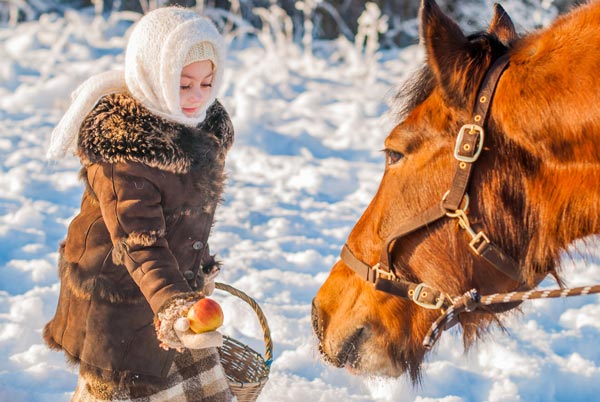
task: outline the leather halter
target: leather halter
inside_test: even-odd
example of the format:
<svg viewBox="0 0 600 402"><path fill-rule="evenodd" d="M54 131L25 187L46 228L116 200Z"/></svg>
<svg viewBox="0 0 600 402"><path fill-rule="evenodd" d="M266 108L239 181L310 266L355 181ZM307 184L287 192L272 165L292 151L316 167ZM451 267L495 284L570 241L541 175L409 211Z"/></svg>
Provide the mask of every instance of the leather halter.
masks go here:
<svg viewBox="0 0 600 402"><path fill-rule="evenodd" d="M487 72L478 91L472 117L472 123L464 125L458 133L454 154L456 161L456 171L450 188L441 201L415 217L403 222L395 232L386 239L379 262L373 266L362 261L354 255L347 244L342 248L341 257L345 264L366 281L375 284L375 289L408 299L425 308L432 309L445 309L452 304L452 299L447 295L423 283L417 284L398 277L392 269L393 265L392 251L396 241L445 217L457 219L460 227L466 231L471 238L469 246L474 255L482 259L513 280L520 282L520 278L517 263L493 244L483 232L475 233L471 227L466 213L468 202L467 190L472 169L484 146L484 129L493 96L498 82L509 63L509 56L505 54L495 61Z"/></svg>

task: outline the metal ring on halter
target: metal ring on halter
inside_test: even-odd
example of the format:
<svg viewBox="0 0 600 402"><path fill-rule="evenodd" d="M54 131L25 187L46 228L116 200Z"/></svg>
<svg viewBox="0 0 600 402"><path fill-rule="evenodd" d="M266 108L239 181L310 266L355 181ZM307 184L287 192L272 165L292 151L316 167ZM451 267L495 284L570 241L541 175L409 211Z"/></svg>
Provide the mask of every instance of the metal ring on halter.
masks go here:
<svg viewBox="0 0 600 402"><path fill-rule="evenodd" d="M446 212L447 217L456 218L461 214L457 211L467 211L467 210L469 206L469 198L468 194L465 193L463 198L464 200L464 207L455 211L456 212ZM442 201L443 203L448 195L449 195L450 191L449 189L442 197Z"/></svg>

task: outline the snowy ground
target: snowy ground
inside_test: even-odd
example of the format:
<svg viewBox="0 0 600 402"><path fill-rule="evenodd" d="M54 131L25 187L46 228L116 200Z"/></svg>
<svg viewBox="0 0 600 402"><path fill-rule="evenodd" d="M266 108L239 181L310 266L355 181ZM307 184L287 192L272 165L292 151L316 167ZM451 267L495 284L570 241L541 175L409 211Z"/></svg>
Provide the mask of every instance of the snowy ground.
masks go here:
<svg viewBox="0 0 600 402"><path fill-rule="evenodd" d="M592 296L562 300L529 302L510 322L507 333L496 332L465 355L458 332L446 333L426 364L423 385L415 389L404 380L361 379L324 365L318 358L310 323L310 302L338 255L347 234L375 192L383 169L382 143L391 124L383 117L393 90L422 58L419 47L378 53L378 62L353 53L351 43L315 44L318 58L281 39L263 37L260 42L233 43L222 101L230 111L237 132L236 142L228 158L229 183L212 236L211 248L219 253L225 267L221 280L247 292L259 302L268 317L275 346L275 357L270 378L259 401L289 402L438 401L450 402L483 401L593 401L600 393L600 297ZM119 66L123 60L123 36L129 24L115 19L105 23L77 13L62 19L50 17L13 28L0 28L0 401L45 402L68 401L76 382L76 373L66 365L61 354L47 350L41 340L41 329L54 312L58 293L56 250L69 222L78 211L82 187L77 178L78 162L73 157L51 165L43 159L50 132L67 106L70 92L89 75ZM239 301L222 293L217 296L224 306L227 321L222 331L262 351L261 330L252 312ZM593 241L582 254L565 261L570 286L600 283L600 253Z"/></svg>

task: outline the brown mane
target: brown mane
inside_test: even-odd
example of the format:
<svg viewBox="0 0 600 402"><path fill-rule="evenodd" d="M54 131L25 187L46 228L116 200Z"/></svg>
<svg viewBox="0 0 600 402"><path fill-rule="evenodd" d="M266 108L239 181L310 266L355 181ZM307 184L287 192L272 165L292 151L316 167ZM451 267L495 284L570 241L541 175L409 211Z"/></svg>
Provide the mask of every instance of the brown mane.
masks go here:
<svg viewBox="0 0 600 402"><path fill-rule="evenodd" d="M596 79L600 66L600 32L600 2L590 3L560 18L547 29L519 38L508 15L498 5L488 31L466 36L454 22L444 15L432 0L424 0L421 9L421 34L428 61L401 89L397 97L402 104L398 124L385 140L388 164L377 193L349 235L347 245L358 259L371 267L379 262L384 241L404 222L439 202L452 181L454 169L458 169L453 154L456 137L462 125L469 122L482 79L494 61L504 54L510 56L509 66L499 80L485 127L485 148L475 165L467 192L471 200L468 213L472 228L484 231L502 251L516 261L520 270L518 280L510 278L470 252L465 235L453 219L439 220L405 236L394 245L392 269L400 279L429 286L455 297L474 287L483 294L512 291L523 287L533 288L548 274L558 277L560 257L574 240L600 232L600 109L600 83ZM407 300L379 291L349 268L345 261L338 261L313 301L313 322L324 358L339 367L347 365L360 372L396 377L406 371L417 382L426 351L420 343L439 312L425 309ZM488 329L491 322L501 323L502 317L496 309L463 315L459 317L466 346Z"/></svg>

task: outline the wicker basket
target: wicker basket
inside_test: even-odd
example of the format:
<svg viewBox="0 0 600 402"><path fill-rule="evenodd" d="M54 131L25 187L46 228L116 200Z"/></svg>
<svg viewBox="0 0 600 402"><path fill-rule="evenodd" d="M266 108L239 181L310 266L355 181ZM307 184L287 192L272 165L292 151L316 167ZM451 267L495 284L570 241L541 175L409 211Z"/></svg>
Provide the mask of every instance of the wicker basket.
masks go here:
<svg viewBox="0 0 600 402"><path fill-rule="evenodd" d="M266 318L260 307L251 297L229 285L222 283L216 282L215 287L238 297L250 305L257 315L264 333L265 351L264 359L260 354L249 347L230 337L224 336L223 346L219 350L221 361L231 389L236 396L239 402L254 402L258 397L268 379L270 368L272 361L272 351L273 347L270 332Z"/></svg>

